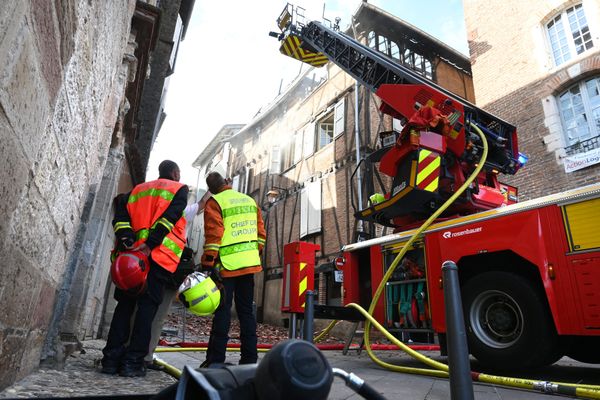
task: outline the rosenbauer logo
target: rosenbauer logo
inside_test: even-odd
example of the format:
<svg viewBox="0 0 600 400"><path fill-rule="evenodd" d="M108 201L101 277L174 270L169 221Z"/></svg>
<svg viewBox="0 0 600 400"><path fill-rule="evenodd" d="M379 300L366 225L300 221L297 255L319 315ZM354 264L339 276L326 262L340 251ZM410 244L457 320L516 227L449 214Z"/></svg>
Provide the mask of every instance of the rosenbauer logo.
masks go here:
<svg viewBox="0 0 600 400"><path fill-rule="evenodd" d="M456 232L446 231L442 233L442 237L446 239L468 235L481 232L482 231L482 227L478 227L474 228L468 228L464 230Z"/></svg>

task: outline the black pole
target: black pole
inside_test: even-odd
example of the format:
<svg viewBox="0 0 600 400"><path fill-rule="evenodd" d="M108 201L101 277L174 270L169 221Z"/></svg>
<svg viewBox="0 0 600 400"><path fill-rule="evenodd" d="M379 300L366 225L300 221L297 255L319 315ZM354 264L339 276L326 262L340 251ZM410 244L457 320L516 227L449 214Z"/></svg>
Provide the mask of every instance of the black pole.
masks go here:
<svg viewBox="0 0 600 400"><path fill-rule="evenodd" d="M313 327L314 313L314 292L310 290L306 291L305 305L303 333L303 339L313 344L313 339L314 331Z"/></svg>
<svg viewBox="0 0 600 400"><path fill-rule="evenodd" d="M446 320L446 335L450 381L451 399L470 400L474 400L473 385L471 375L465 327L459 281L458 276L458 269L455 263L451 261L445 261L442 265L444 296Z"/></svg>

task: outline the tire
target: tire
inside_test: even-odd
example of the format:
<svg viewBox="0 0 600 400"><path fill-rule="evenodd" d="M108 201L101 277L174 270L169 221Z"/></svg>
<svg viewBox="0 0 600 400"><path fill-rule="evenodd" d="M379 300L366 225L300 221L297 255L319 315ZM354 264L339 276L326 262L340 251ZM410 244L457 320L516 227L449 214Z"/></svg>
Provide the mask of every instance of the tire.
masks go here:
<svg viewBox="0 0 600 400"><path fill-rule="evenodd" d="M470 353L485 366L502 370L528 368L551 364L561 357L558 338L545 298L527 279L513 273L492 271L478 275L469 280L462 288L463 306Z"/></svg>

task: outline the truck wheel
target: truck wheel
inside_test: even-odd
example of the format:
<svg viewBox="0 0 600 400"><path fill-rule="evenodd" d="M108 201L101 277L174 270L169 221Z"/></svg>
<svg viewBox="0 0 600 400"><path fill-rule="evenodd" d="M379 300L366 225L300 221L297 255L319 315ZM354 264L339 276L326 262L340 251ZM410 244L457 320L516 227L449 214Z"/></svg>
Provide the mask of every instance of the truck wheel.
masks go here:
<svg viewBox="0 0 600 400"><path fill-rule="evenodd" d="M557 334L544 298L529 281L517 274L493 271L478 275L469 280L462 289L463 305L470 353L482 363L489 367L501 369L513 369L533 367L550 364L560 358Z"/></svg>

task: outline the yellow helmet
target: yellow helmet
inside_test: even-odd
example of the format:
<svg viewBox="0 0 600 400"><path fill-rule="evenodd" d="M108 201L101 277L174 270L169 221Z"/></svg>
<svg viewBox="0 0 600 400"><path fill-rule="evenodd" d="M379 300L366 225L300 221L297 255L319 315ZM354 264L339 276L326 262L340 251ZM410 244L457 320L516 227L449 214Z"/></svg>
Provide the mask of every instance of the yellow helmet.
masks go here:
<svg viewBox="0 0 600 400"><path fill-rule="evenodd" d="M372 206L373 205L378 204L384 201L385 201L385 196L381 193L375 193L369 197L369 200Z"/></svg>
<svg viewBox="0 0 600 400"><path fill-rule="evenodd" d="M221 297L220 292L214 281L208 276L200 272L194 272L186 277L184 281L179 288L178 293L179 300L183 303L190 312L196 315L202 316L206 316L214 313L219 306Z"/></svg>

